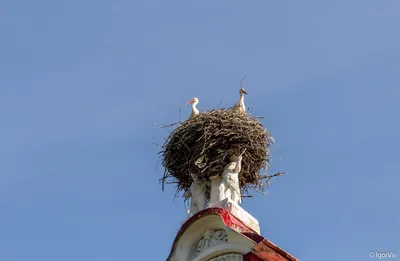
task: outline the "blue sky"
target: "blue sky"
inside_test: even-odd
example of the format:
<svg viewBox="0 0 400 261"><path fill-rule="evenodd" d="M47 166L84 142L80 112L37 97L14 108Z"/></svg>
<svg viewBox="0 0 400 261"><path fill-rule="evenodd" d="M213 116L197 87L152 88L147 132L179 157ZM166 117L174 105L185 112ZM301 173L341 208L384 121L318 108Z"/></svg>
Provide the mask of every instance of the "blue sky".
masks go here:
<svg viewBox="0 0 400 261"><path fill-rule="evenodd" d="M259 220L263 235L303 261L370 260L369 251L395 251L400 255L399 157L400 43L400 2L392 0L308 1L104 1L19 1L3 0L0 4L0 87L0 210L0 261L114 261L137 260L146 255L148 260L165 260L175 235L185 215L181 198L173 201L174 187L170 186L162 193L158 179L163 175L154 142L161 142L167 132L151 125L176 122L179 118L178 108L195 95L200 99L199 108L228 107L236 102L240 79L247 74L244 85L249 93L245 102L256 114L265 116L262 122L276 138L272 153L277 169L287 174L272 181L268 195L244 200L242 206ZM190 108L182 107L182 118L190 115Z"/></svg>

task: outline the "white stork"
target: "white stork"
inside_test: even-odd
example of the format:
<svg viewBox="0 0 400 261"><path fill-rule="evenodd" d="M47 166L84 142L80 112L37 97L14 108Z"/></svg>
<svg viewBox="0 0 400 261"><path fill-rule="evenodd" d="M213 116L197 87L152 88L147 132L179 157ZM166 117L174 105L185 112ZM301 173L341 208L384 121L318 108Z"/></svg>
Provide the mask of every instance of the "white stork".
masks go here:
<svg viewBox="0 0 400 261"><path fill-rule="evenodd" d="M240 97L239 101L232 107L232 110L237 111L241 113L245 113L246 112L246 108L244 102L244 95L242 94L246 94L247 96L247 93L245 89L241 88L239 91Z"/></svg>
<svg viewBox="0 0 400 261"><path fill-rule="evenodd" d="M190 116L189 117L190 120L192 118L199 115L200 113L198 109L197 110L196 106L199 102L199 99L196 97L193 98L188 102L184 105L192 104L192 112Z"/></svg>

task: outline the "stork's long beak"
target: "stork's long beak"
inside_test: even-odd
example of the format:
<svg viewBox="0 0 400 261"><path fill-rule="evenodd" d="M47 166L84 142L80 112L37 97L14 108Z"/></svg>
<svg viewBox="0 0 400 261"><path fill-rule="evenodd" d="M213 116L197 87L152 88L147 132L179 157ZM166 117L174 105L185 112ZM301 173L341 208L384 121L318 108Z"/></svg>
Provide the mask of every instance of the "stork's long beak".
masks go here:
<svg viewBox="0 0 400 261"><path fill-rule="evenodd" d="M242 92L247 95L248 93L247 94L246 90L243 89Z"/></svg>
<svg viewBox="0 0 400 261"><path fill-rule="evenodd" d="M194 102L193 98L192 100L191 100L184 105L186 105L190 104Z"/></svg>

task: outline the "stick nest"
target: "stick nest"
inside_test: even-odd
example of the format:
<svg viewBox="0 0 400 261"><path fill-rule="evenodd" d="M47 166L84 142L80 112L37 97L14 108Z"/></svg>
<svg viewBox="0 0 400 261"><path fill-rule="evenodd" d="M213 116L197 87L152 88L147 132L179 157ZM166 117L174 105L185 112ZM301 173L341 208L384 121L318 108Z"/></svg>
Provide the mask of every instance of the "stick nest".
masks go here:
<svg viewBox="0 0 400 261"><path fill-rule="evenodd" d="M162 179L163 187L165 182L170 183L175 183L177 187L177 193L190 187L192 180L190 174L192 172L198 173L203 179L207 179L211 176L221 175L225 166L229 163L230 155L234 154L238 155L244 152L241 171L239 175L239 179L242 195L243 197L252 197L257 191L262 190L267 186L270 179L274 176L278 176L284 173L279 173L271 176L267 174L270 159L269 157L270 147L273 143L274 139L257 119L246 114L242 114L229 109L217 109L204 112L197 116L182 123L174 130L170 133L162 147L161 156L163 165L165 169L164 175ZM264 174L260 173L261 168L265 170Z"/></svg>

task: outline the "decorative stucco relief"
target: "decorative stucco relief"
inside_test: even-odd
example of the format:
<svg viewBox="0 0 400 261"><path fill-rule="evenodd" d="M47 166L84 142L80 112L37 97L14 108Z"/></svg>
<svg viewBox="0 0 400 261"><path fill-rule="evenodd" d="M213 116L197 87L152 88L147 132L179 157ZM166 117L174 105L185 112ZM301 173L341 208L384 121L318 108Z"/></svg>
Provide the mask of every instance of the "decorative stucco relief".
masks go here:
<svg viewBox="0 0 400 261"><path fill-rule="evenodd" d="M224 229L222 229L216 230L212 229L205 232L203 237L200 240L197 245L197 247L195 253L195 257L196 257L203 251L209 248L222 244L226 243L228 240L226 232ZM226 259L222 259L220 260L224 260Z"/></svg>

